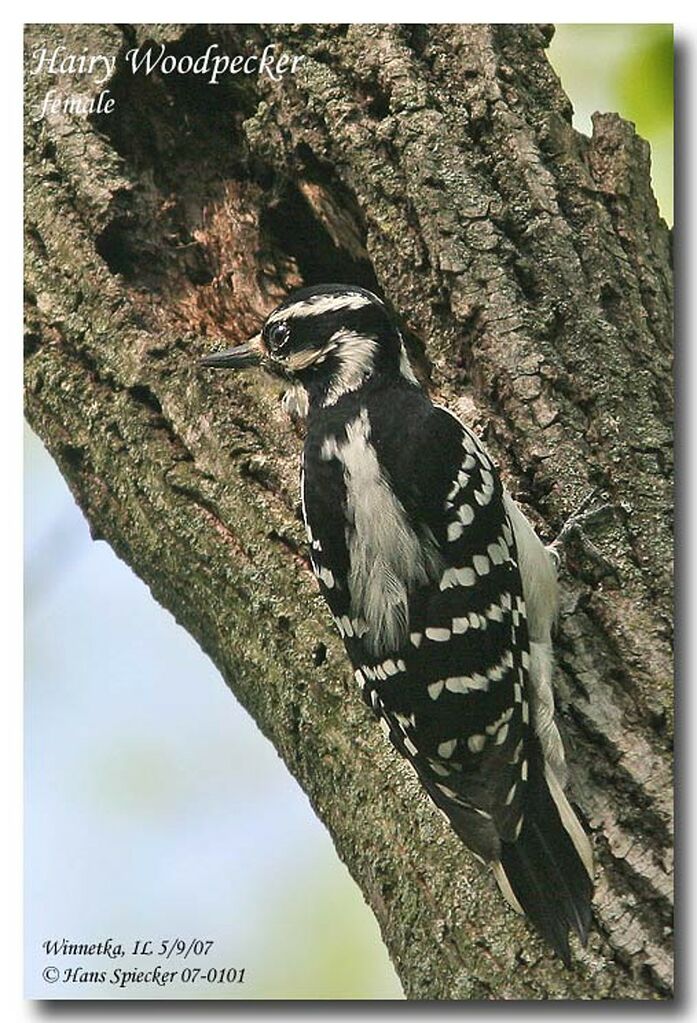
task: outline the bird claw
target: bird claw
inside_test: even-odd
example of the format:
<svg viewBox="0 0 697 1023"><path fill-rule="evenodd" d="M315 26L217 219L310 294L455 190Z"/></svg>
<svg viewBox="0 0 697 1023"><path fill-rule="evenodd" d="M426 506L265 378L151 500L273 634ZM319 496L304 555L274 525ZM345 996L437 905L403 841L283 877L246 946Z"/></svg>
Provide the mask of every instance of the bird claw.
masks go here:
<svg viewBox="0 0 697 1023"><path fill-rule="evenodd" d="M585 527L608 521L613 518L617 510L615 504L603 503L594 508L590 507L598 496L598 490L594 490L586 496L575 510L570 514L556 538L547 548L554 561L559 572L564 562L564 552L569 543L576 543L589 560L595 564L601 571L602 576L612 575L619 579L618 567L604 555L586 534Z"/></svg>

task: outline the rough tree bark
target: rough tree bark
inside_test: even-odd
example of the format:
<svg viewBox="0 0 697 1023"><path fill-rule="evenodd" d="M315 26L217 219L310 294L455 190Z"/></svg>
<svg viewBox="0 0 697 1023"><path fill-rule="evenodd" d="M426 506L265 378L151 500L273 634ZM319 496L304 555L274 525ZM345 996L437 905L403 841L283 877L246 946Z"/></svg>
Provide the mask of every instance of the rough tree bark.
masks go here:
<svg viewBox="0 0 697 1023"><path fill-rule="evenodd" d="M296 74L277 82L259 76L229 76L213 88L193 75L132 75L121 58L108 85L117 105L109 116L36 115L48 87L96 96L93 80L27 78L26 169L26 412L55 459L97 538L106 539L199 642L305 790L376 916L408 998L661 998L671 994L672 702L671 635L671 243L650 189L648 146L617 115L596 115L590 140L572 129L570 104L544 54L552 29L529 26L295 26L32 26L25 45L120 55L149 39L195 57L216 41L225 53L259 52L267 40L304 57ZM594 539L619 572L604 578L579 550L569 561L558 641L558 705L572 764L572 795L593 834L599 867L593 938L568 972L504 904L490 876L480 873L385 743L361 702L310 576L297 503L298 432L283 418L276 384L251 375L227 379L197 371L195 359L217 342L246 338L287 289L322 280L353 281L381 291L403 320L413 359L436 395L479 429L513 491L548 540L588 491L600 486L619 510Z"/></svg>

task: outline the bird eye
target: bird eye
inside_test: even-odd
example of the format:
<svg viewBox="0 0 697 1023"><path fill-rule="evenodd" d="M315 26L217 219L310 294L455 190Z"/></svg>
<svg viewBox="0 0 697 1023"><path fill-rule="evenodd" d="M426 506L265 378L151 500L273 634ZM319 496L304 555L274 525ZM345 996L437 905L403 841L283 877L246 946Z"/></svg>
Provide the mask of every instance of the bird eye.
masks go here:
<svg viewBox="0 0 697 1023"><path fill-rule="evenodd" d="M284 322L279 322L270 327L267 338L269 346L272 351L278 351L289 337L290 331L288 325Z"/></svg>

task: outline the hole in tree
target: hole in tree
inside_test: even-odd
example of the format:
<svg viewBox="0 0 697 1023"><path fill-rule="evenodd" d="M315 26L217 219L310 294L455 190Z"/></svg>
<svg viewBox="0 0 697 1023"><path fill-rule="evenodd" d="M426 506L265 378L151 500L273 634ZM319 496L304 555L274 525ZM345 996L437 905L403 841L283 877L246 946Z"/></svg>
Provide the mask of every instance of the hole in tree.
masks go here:
<svg viewBox="0 0 697 1023"><path fill-rule="evenodd" d="M288 183L279 201L264 211L261 222L263 234L272 245L281 249L295 260L305 284L337 283L356 284L380 294L380 289L369 259L356 259L349 253L335 244L328 231L315 215L306 200L294 185Z"/></svg>

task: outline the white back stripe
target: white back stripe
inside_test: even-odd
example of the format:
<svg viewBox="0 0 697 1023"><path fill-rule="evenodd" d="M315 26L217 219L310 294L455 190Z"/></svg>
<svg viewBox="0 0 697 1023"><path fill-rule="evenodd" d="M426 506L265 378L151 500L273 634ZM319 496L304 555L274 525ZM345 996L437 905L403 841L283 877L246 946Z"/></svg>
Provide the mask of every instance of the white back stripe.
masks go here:
<svg viewBox="0 0 697 1023"><path fill-rule="evenodd" d="M362 617L368 626L365 644L376 656L398 651L407 639L409 594L415 588L439 578L443 565L435 544L419 538L410 526L404 508L383 477L375 450L370 441L370 423L366 409L346 426L346 439L327 438L320 453L325 460L336 458L343 466L350 525L346 532L351 565L348 578L352 615Z"/></svg>

